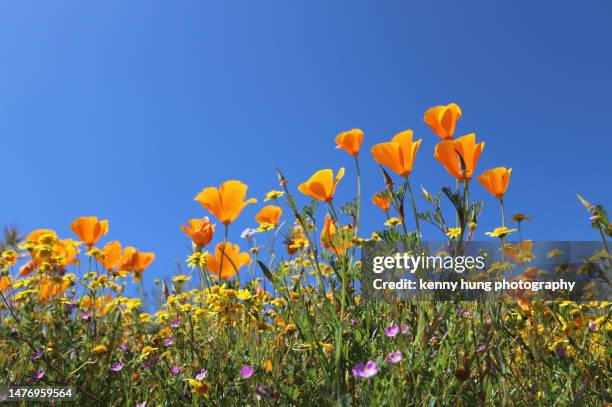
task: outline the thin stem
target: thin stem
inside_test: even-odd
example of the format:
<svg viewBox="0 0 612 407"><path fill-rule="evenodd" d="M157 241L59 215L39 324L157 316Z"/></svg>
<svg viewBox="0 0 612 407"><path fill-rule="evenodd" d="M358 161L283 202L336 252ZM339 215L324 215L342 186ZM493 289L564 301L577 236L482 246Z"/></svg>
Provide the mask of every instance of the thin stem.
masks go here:
<svg viewBox="0 0 612 407"><path fill-rule="evenodd" d="M409 180L409 176L404 177L406 181L406 185L409 192L413 214L415 219L415 223L417 235L417 239L419 247L419 252L421 249L421 238L420 225L418 217L418 213L416 207L414 196Z"/></svg>
<svg viewBox="0 0 612 407"><path fill-rule="evenodd" d="M355 162L357 175L357 210L355 230L354 235L357 236L358 234L358 230L360 225L361 205L361 183L360 168L359 164L358 157L357 155L354 155Z"/></svg>
<svg viewBox="0 0 612 407"><path fill-rule="evenodd" d="M502 223L502 227L505 227L505 210L503 197L501 198L500 199L501 209ZM520 222L519 224L519 229L520 227Z"/></svg>

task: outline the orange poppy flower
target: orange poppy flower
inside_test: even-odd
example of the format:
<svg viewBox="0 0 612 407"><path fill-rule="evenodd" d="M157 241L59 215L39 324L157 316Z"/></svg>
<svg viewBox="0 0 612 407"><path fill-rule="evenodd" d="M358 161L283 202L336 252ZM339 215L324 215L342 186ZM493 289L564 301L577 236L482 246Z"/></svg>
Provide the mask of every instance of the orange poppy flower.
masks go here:
<svg viewBox="0 0 612 407"><path fill-rule="evenodd" d="M372 147L371 152L377 163L386 166L401 176L407 176L411 173L416 155L418 151L422 139L413 142L413 130L406 130L395 135L390 142L381 143Z"/></svg>
<svg viewBox="0 0 612 407"><path fill-rule="evenodd" d="M269 205L262 208L255 217L255 220L259 223L261 227L269 226L273 227L277 225L282 214L282 208L278 206L273 205Z"/></svg>
<svg viewBox="0 0 612 407"><path fill-rule="evenodd" d="M484 171L481 175L477 177L481 184L495 197L499 199L503 198L504 195L508 187L511 173L512 169L507 169L504 167L499 167Z"/></svg>
<svg viewBox="0 0 612 407"><path fill-rule="evenodd" d="M12 286L10 278L6 276L2 276L1 278L0 276L0 292L4 291Z"/></svg>
<svg viewBox="0 0 612 407"><path fill-rule="evenodd" d="M63 240L59 240L54 247L54 252L55 256L59 259L57 264L61 267L65 267L72 263L78 253L78 250L76 246L77 242L71 239L65 239Z"/></svg>
<svg viewBox="0 0 612 407"><path fill-rule="evenodd" d="M452 103L446 106L435 106L427 110L424 117L424 122L428 124L431 129L442 139L452 139L455 129L456 124L462 114L460 107L456 103Z"/></svg>
<svg viewBox="0 0 612 407"><path fill-rule="evenodd" d="M110 271L116 269L119 265L122 255L122 248L120 242L116 241L108 242L101 251L101 255L96 259L102 264L105 269Z"/></svg>
<svg viewBox="0 0 612 407"><path fill-rule="evenodd" d="M375 194L372 198L372 203L379 208L384 212L385 212L389 211L390 207L390 200L382 195L380 194Z"/></svg>
<svg viewBox="0 0 612 407"><path fill-rule="evenodd" d="M215 225L211 223L208 217L205 217L201 219L190 219L187 226L185 225L181 225L181 230L187 235L191 237L193 243L200 248L205 246L212 241L215 228Z"/></svg>
<svg viewBox="0 0 612 407"><path fill-rule="evenodd" d="M195 198L202 206L208 210L221 222L226 225L232 223L239 215L244 208L249 204L258 202L253 197L245 201L248 186L236 180L230 180L221 184L219 188L211 187L203 189Z"/></svg>
<svg viewBox="0 0 612 407"><path fill-rule="evenodd" d="M350 240L351 236L347 232L346 228L345 228L339 232L338 229L328 213L325 218L324 225L320 235L321 245L325 248L338 255L340 255L348 250L350 246Z"/></svg>
<svg viewBox="0 0 612 407"><path fill-rule="evenodd" d="M326 202L330 201L333 199L337 185L344 175L345 171L343 167L339 169L339 170L335 178L331 169L320 170L311 176L309 180L299 185L298 190L304 194L318 200Z"/></svg>
<svg viewBox="0 0 612 407"><path fill-rule="evenodd" d="M135 281L141 281L142 277L142 273L151 263L155 258L155 254L151 252L141 252L133 247L126 247L124 250L119 263L119 271L124 272L134 272L134 277Z"/></svg>
<svg viewBox="0 0 612 407"><path fill-rule="evenodd" d="M216 245L214 256L210 253L206 253L206 266L209 272L213 273L221 279L226 280L234 276L245 265L250 264L251 260L249 254L244 252L242 253L239 252L239 246L226 242L222 242Z"/></svg>
<svg viewBox="0 0 612 407"><path fill-rule="evenodd" d="M472 178L474 170L484 146L484 142L475 144L475 134L471 133L454 140L446 140L442 141L435 146L435 151L434 156L446 169L454 177L461 181L468 181ZM462 171L462 166L461 159L465 165L464 171Z"/></svg>
<svg viewBox="0 0 612 407"><path fill-rule="evenodd" d="M50 235L56 238L57 236L56 232L52 230L48 229L37 229L29 234L26 239L26 242L31 243L37 244L40 237L44 235Z"/></svg>
<svg viewBox="0 0 612 407"><path fill-rule="evenodd" d="M39 285L39 297L41 302L45 303L49 298L56 297L63 293L71 284L70 280L57 276L52 276L42 275Z"/></svg>
<svg viewBox="0 0 612 407"><path fill-rule="evenodd" d="M21 267L20 266L20 270L18 274L20 276L26 276L28 275L34 270L35 266L35 265L33 261L29 261Z"/></svg>
<svg viewBox="0 0 612 407"><path fill-rule="evenodd" d="M363 141L364 135L363 131L359 129L353 129L348 131L343 132L337 135L335 141L337 145L336 148L345 150L348 153L355 156L359 153L361 145Z"/></svg>
<svg viewBox="0 0 612 407"><path fill-rule="evenodd" d="M108 232L108 220L103 220L99 221L97 217L80 217L73 221L70 226L72 231L78 236L80 240L88 246L92 246L104 235Z"/></svg>

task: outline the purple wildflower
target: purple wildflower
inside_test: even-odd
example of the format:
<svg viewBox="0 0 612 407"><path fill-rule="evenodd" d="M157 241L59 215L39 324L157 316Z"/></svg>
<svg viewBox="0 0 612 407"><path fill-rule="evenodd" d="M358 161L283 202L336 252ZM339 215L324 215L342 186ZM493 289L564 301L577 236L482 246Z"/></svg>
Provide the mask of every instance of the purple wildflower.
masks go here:
<svg viewBox="0 0 612 407"><path fill-rule="evenodd" d="M595 330L597 326L597 324L593 321L589 321L588 325L588 329L591 331Z"/></svg>
<svg viewBox="0 0 612 407"><path fill-rule="evenodd" d="M200 381L201 381L205 378L207 374L207 370L206 369L202 369L199 374L195 376L195 380Z"/></svg>
<svg viewBox="0 0 612 407"><path fill-rule="evenodd" d="M6 394L0 394L0 402L6 401L8 397Z"/></svg>
<svg viewBox="0 0 612 407"><path fill-rule="evenodd" d="M138 403L137 402L136 407L146 407L147 403L147 401L142 401L144 402Z"/></svg>
<svg viewBox="0 0 612 407"><path fill-rule="evenodd" d="M480 353L486 350L486 345L482 344L484 345L479 346L476 351L478 352L476 353Z"/></svg>
<svg viewBox="0 0 612 407"><path fill-rule="evenodd" d="M403 358L401 351L397 350L399 351L393 352L391 352L387 357L387 361L390 363L396 363L400 362Z"/></svg>
<svg viewBox="0 0 612 407"><path fill-rule="evenodd" d="M388 326L387 326L384 331L385 335L389 337L393 337L397 335L398 334L400 329L398 325L396 324L392 324Z"/></svg>
<svg viewBox="0 0 612 407"><path fill-rule="evenodd" d="M90 313L86 311L81 314L81 319L85 320L89 320L91 317Z"/></svg>
<svg viewBox="0 0 612 407"><path fill-rule="evenodd" d="M114 372L118 372L122 370L124 366L123 360L122 362L120 359L120 361L113 363L110 370Z"/></svg>
<svg viewBox="0 0 612 407"><path fill-rule="evenodd" d="M180 372L180 367L177 365L173 365L170 370L173 375L173 376L177 376Z"/></svg>
<svg viewBox="0 0 612 407"><path fill-rule="evenodd" d="M561 358L565 357L567 351L566 347L562 344L561 343L557 345L555 350L557 355Z"/></svg>
<svg viewBox="0 0 612 407"><path fill-rule="evenodd" d="M378 367L376 362L370 360L365 364L362 363L355 366L352 371L354 376L360 378L370 378L378 373Z"/></svg>
<svg viewBox="0 0 612 407"><path fill-rule="evenodd" d="M128 346L126 342L121 342L118 347L120 350L124 351L124 352L128 350Z"/></svg>
<svg viewBox="0 0 612 407"><path fill-rule="evenodd" d="M241 369L241 375L243 379L247 379L251 377L254 371L253 367L249 365L243 365Z"/></svg>
<svg viewBox="0 0 612 407"><path fill-rule="evenodd" d="M171 337L166 338L164 342L164 345L167 347L172 346L174 342L174 340L173 336L169 336Z"/></svg>
<svg viewBox="0 0 612 407"><path fill-rule="evenodd" d="M178 328L180 324L180 319L178 316L176 319L171 322L171 327L174 328Z"/></svg>
<svg viewBox="0 0 612 407"><path fill-rule="evenodd" d="M358 322L354 319L352 319L351 322L351 326L355 326L357 323Z"/></svg>
<svg viewBox="0 0 612 407"><path fill-rule="evenodd" d="M40 359L44 353L44 349L43 348L39 348L34 352L32 354L32 361L34 361Z"/></svg>
<svg viewBox="0 0 612 407"><path fill-rule="evenodd" d="M404 324L400 326L400 330L403 335L407 334L409 330L409 326Z"/></svg>
<svg viewBox="0 0 612 407"><path fill-rule="evenodd" d="M44 368L40 368L37 372L31 375L31 377L37 381L41 380L44 376L46 372L46 369Z"/></svg>
<svg viewBox="0 0 612 407"><path fill-rule="evenodd" d="M67 302L66 304L65 302L65 308L66 312L70 312L77 308L77 304Z"/></svg>

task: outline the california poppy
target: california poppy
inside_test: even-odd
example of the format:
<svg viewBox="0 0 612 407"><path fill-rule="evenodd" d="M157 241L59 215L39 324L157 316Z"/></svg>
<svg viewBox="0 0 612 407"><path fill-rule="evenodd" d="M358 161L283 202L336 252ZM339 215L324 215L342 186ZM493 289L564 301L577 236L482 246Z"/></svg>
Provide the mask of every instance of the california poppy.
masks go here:
<svg viewBox="0 0 612 407"><path fill-rule="evenodd" d="M258 202L253 197L245 201L248 186L237 180L230 180L221 184L219 188L212 187L204 188L195 198L202 206L208 210L221 222L226 225L232 223L239 215L244 208L249 204Z"/></svg>
<svg viewBox="0 0 612 407"><path fill-rule="evenodd" d="M309 180L299 185L298 190L304 194L321 201L327 202L333 199L338 182L343 178L345 171L343 167L339 169L339 170L335 178L331 169L326 169L318 171L313 175L311 176Z"/></svg>
<svg viewBox="0 0 612 407"><path fill-rule="evenodd" d="M151 252L141 252L133 247L126 247L124 250L119 263L119 271L124 272L134 272L134 279L137 281L141 281L142 277L142 273L151 263L155 258L155 254Z"/></svg>
<svg viewBox="0 0 612 407"><path fill-rule="evenodd" d="M186 235L190 236L194 244L200 248L205 246L211 242L214 234L215 225L211 223L208 217L205 217L201 219L191 219L188 221L188 225L181 225L181 229Z"/></svg>
<svg viewBox="0 0 612 407"><path fill-rule="evenodd" d="M333 253L340 255L348 250L350 244L351 234L347 232L346 227L339 231L336 225L328 213L325 218L324 225L320 235L321 245L329 250Z"/></svg>
<svg viewBox="0 0 612 407"><path fill-rule="evenodd" d="M335 140L337 145L336 148L345 150L348 153L355 156L359 153L361 145L363 141L364 135L363 131L359 129L353 129L348 131L343 132L337 135Z"/></svg>
<svg viewBox="0 0 612 407"><path fill-rule="evenodd" d="M73 221L70 226L72 231L78 236L80 240L88 246L92 246L104 235L108 232L108 220L103 220L99 221L97 217L80 217Z"/></svg>
<svg viewBox="0 0 612 407"><path fill-rule="evenodd" d="M255 217L255 219L260 225L260 227L274 227L278 224L280 217L282 214L282 208L278 206L273 205L269 205L262 208Z"/></svg>
<svg viewBox="0 0 612 407"><path fill-rule="evenodd" d="M504 167L499 167L484 171L481 175L477 177L481 184L495 197L499 199L503 198L509 184L510 177L512 169L508 169Z"/></svg>
<svg viewBox="0 0 612 407"><path fill-rule="evenodd" d="M1 292L7 289L12 286L10 278L7 276L3 276L1 277L0 278L0 292Z"/></svg>
<svg viewBox="0 0 612 407"><path fill-rule="evenodd" d="M250 264L250 258L249 254L244 252L242 253L239 252L239 246L226 242L222 242L216 245L214 255L209 253L206 254L206 266L209 272L213 273L221 279L226 280L232 277L245 265Z"/></svg>
<svg viewBox="0 0 612 407"><path fill-rule="evenodd" d="M484 142L475 143L475 134L471 133L454 140L446 140L442 141L435 146L435 151L434 156L446 169L454 177L461 181L468 181L472 178L474 170L484 146Z"/></svg>
<svg viewBox="0 0 612 407"><path fill-rule="evenodd" d="M44 303L50 298L58 296L66 290L71 284L69 279L56 276L52 276L42 275L39 285L39 297L41 302Z"/></svg>
<svg viewBox="0 0 612 407"><path fill-rule="evenodd" d="M372 203L379 208L384 212L388 212L390 208L390 200L386 197L379 193L376 193L372 198Z"/></svg>
<svg viewBox="0 0 612 407"><path fill-rule="evenodd" d="M32 243L37 244L40 238L41 237L45 235L49 235L55 238L57 237L57 235L55 231L48 229L37 229L29 234L26 238L27 243Z"/></svg>
<svg viewBox="0 0 612 407"><path fill-rule="evenodd" d="M79 243L71 239L64 239L57 242L54 247L54 254L58 261L58 266L65 267L69 265L74 261L77 254L78 254L78 250L76 246Z"/></svg>
<svg viewBox="0 0 612 407"><path fill-rule="evenodd" d="M122 248L120 242L116 241L108 242L101 251L99 256L97 258L102 265L107 270L111 271L116 269L119 265L122 255Z"/></svg>
<svg viewBox="0 0 612 407"><path fill-rule="evenodd" d="M378 164L385 165L398 174L402 176L407 176L411 173L416 155L418 151L422 139L413 142L413 130L406 130L395 135L390 142L381 143L372 147L371 152Z"/></svg>
<svg viewBox="0 0 612 407"><path fill-rule="evenodd" d="M424 122L428 124L431 129L442 139L451 139L454 133L456 124L462 114L460 107L456 103L452 103L446 106L435 106L427 110L424 117Z"/></svg>

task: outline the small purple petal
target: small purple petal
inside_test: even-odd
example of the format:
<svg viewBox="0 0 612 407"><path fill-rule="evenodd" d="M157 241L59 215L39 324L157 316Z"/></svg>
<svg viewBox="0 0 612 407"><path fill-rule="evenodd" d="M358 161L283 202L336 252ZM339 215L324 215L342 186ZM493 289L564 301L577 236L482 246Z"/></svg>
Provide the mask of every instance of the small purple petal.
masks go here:
<svg viewBox="0 0 612 407"><path fill-rule="evenodd" d="M116 362L112 365L110 370L114 372L118 372L122 370L124 366L124 365L123 361L119 360L121 361Z"/></svg>
<svg viewBox="0 0 612 407"><path fill-rule="evenodd" d="M37 372L31 375L31 377L37 381L41 380L44 376L46 372L46 369L44 368L40 368Z"/></svg>
<svg viewBox="0 0 612 407"><path fill-rule="evenodd" d="M144 402L138 403L137 402L136 407L146 407L147 403L147 401L142 401Z"/></svg>
<svg viewBox="0 0 612 407"><path fill-rule="evenodd" d="M195 380L200 381L201 381L205 378L207 374L207 370L206 369L202 369L199 374L195 376Z"/></svg>
<svg viewBox="0 0 612 407"><path fill-rule="evenodd" d="M128 350L128 346L126 342L123 342L118 346L120 350L124 351L124 352Z"/></svg>
<svg viewBox="0 0 612 407"><path fill-rule="evenodd" d="M595 330L597 328L597 324L593 321L589 321L588 325L588 329L591 331Z"/></svg>
<svg viewBox="0 0 612 407"><path fill-rule="evenodd" d="M172 346L174 342L174 340L173 336L169 336L171 337L166 338L164 342L164 345L167 347Z"/></svg>
<svg viewBox="0 0 612 407"><path fill-rule="evenodd" d="M391 352L387 357L387 361L390 363L396 363L400 362L403 358L401 351L397 351L395 352Z"/></svg>
<svg viewBox="0 0 612 407"><path fill-rule="evenodd" d="M241 375L243 379L247 379L251 377L254 371L253 367L248 365L244 365L241 369Z"/></svg>
<svg viewBox="0 0 612 407"><path fill-rule="evenodd" d="M409 326L407 325L401 325L400 328L401 333L405 335L406 334L409 332Z"/></svg>
<svg viewBox="0 0 612 407"><path fill-rule="evenodd" d="M372 361L369 361L365 364L362 363L355 366L352 371L354 376L360 378L370 378L378 373L378 367L376 362Z"/></svg>
<svg viewBox="0 0 612 407"><path fill-rule="evenodd" d="M170 370L173 375L173 376L177 376L180 372L180 367L177 365L173 365Z"/></svg>
<svg viewBox="0 0 612 407"><path fill-rule="evenodd" d="M180 319L178 316L176 319L172 321L171 326L173 328L178 328L180 324Z"/></svg>
<svg viewBox="0 0 612 407"><path fill-rule="evenodd" d="M397 324L393 324L388 326L387 326L384 331L385 335L389 337L393 337L397 335L399 333L400 329L398 325Z"/></svg>
<svg viewBox="0 0 612 407"><path fill-rule="evenodd" d="M32 361L34 361L40 359L44 353L44 349L42 348L40 348L33 352L32 357Z"/></svg>

